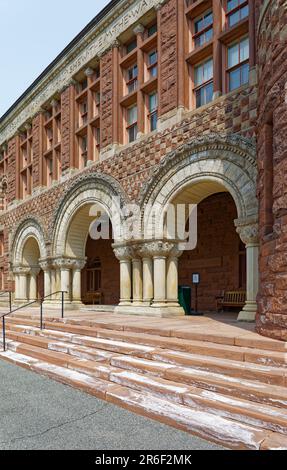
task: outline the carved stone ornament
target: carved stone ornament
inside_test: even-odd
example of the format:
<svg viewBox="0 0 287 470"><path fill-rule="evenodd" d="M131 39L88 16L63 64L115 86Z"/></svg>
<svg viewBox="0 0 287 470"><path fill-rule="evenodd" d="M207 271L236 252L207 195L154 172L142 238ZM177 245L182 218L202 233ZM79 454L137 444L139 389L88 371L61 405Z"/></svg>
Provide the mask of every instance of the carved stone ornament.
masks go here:
<svg viewBox="0 0 287 470"><path fill-rule="evenodd" d="M245 226L241 226L237 227L237 232L239 235L242 241L245 245L258 244L259 242L259 228L258 223L254 223Z"/></svg>

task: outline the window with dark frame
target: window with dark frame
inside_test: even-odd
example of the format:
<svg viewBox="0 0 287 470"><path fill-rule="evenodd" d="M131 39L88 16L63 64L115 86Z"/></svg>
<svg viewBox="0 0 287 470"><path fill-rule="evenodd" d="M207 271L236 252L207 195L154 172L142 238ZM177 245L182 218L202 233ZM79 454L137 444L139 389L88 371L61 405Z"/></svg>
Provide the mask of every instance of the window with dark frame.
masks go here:
<svg viewBox="0 0 287 470"><path fill-rule="evenodd" d="M149 98L149 112L148 116L150 125L150 130L151 132L156 130L157 129L158 115L158 94L159 93L155 92L151 94L150 94L148 98Z"/></svg>
<svg viewBox="0 0 287 470"><path fill-rule="evenodd" d="M203 62L204 63L199 64L194 67L194 87L195 101L196 109L212 101L213 97L213 58L210 58Z"/></svg>
<svg viewBox="0 0 287 470"><path fill-rule="evenodd" d="M239 40L231 45L227 49L227 65L228 87L228 91L232 91L238 88L243 85L248 83L249 79L249 37L244 37Z"/></svg>
<svg viewBox="0 0 287 470"><path fill-rule="evenodd" d="M248 0L227 0L227 12L226 10L227 20L228 26L231 27L233 26L245 18L248 17L249 13L249 7Z"/></svg>
<svg viewBox="0 0 287 470"><path fill-rule="evenodd" d="M153 78L157 76L158 62L158 55L156 49L148 54L148 68L149 78Z"/></svg>
<svg viewBox="0 0 287 470"><path fill-rule="evenodd" d="M138 120L137 105L134 105L127 109L127 130L128 142L130 143L135 141L137 137L138 131Z"/></svg>
<svg viewBox="0 0 287 470"><path fill-rule="evenodd" d="M138 85L138 68L137 64L135 64L127 70L127 80L126 84L127 86L127 90L128 94L132 93L137 89Z"/></svg>
<svg viewBox="0 0 287 470"><path fill-rule="evenodd" d="M213 38L213 15L212 11L207 11L209 12L206 12L202 15L194 20L193 42L195 48L202 46Z"/></svg>

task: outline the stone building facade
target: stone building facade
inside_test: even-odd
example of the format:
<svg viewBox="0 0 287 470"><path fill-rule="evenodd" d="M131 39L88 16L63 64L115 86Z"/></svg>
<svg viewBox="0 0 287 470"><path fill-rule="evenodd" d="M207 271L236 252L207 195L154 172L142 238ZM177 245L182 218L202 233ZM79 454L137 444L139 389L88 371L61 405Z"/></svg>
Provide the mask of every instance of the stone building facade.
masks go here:
<svg viewBox="0 0 287 470"><path fill-rule="evenodd" d="M22 302L63 290L67 292L66 299L73 307L90 300L89 294L97 291L103 304L117 305L116 312L163 316L184 315L178 301L178 283L191 285L192 272L200 272L199 305L202 310L215 310L215 298L225 290L247 290L246 304L238 317L243 320L254 320L257 313L258 328L263 334L286 339L285 287L287 272L285 261L284 167L285 163L284 135L286 106L286 2L282 0L256 1L216 0L113 0L75 39L54 61L0 120L0 168L1 178L0 263L1 289L15 291L15 302ZM198 204L198 244L193 250L182 252L180 237L157 233L151 207L156 207L159 220L165 220L166 208L171 204ZM114 233L106 240L92 240L89 227L101 212L107 216ZM138 222L136 237L129 236L130 227ZM51 304L57 300L56 294L46 300Z"/></svg>

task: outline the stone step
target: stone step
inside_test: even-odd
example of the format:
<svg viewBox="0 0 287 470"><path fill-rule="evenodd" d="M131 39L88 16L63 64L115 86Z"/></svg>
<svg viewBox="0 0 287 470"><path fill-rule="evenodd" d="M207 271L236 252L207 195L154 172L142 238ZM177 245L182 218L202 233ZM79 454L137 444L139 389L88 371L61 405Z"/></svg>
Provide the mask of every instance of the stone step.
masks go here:
<svg viewBox="0 0 287 470"><path fill-rule="evenodd" d="M145 392L134 391L129 388L58 366L34 359L26 355L16 353L12 351L0 354L0 358L42 374L58 381L72 386L99 398L120 406L147 417L152 418L200 437L234 449L248 449L257 450L261 448L268 449L269 445L280 447L287 446L286 437L280 434L246 424L201 410L191 405L183 405L171 402Z"/></svg>
<svg viewBox="0 0 287 470"><path fill-rule="evenodd" d="M253 332L243 330L236 326L229 326L227 332L226 325L218 324L215 331L213 323L210 319L211 331L203 331L202 324L202 319L198 319L192 318L192 329L186 327L187 320L172 320L168 319L164 322L159 319L149 319L149 323L145 322L141 323L132 318L125 323L114 317L103 319L75 319L71 318L62 320L49 315L44 318L47 326L52 327L51 323L53 323L55 328L59 328L62 324L62 328L70 329L71 332L76 331L74 328L79 327L78 332L87 330L86 334L92 336L89 331L89 327L93 330L102 329L118 331L123 331L129 333L147 334L157 336L178 338L202 342L244 347L267 351L282 352L287 352L287 342L272 339L259 336ZM28 314L24 316L16 313L12 317L13 321L16 322L25 318L26 324L39 324L39 319L33 315ZM209 320L204 316L205 323Z"/></svg>
<svg viewBox="0 0 287 470"><path fill-rule="evenodd" d="M287 368L266 366L249 362L243 362L226 359L210 357L206 356L180 352L176 351L162 350L159 349L151 355L151 359L175 365L183 366L222 374L249 380L254 380L269 384L284 386L287 387Z"/></svg>
<svg viewBox="0 0 287 470"><path fill-rule="evenodd" d="M121 354L132 355L136 355L140 357L148 357L154 350L154 348L135 344L104 339L73 335L69 339L71 343L88 347ZM11 331L7 329L7 338L15 341L34 345L48 349L53 347L56 348L57 344L50 338L45 337L45 329L41 333L39 330L38 335L25 334ZM65 348L65 345L61 346Z"/></svg>
<svg viewBox="0 0 287 470"><path fill-rule="evenodd" d="M285 387L250 381L240 378L227 376L211 372L177 366L170 364L132 357L119 356L111 359L111 365L115 367L124 369L138 373L160 377L178 383L193 386L225 395L245 399L253 402L264 403L273 406L287 408L287 391Z"/></svg>
<svg viewBox="0 0 287 470"><path fill-rule="evenodd" d="M220 373L225 375L229 375L276 385L287 386L287 369L231 360L198 355L176 351L172 351L161 349L154 350L150 349L142 351L141 347L139 355L132 346L132 354L141 357L147 357L155 360L175 365L186 366L201 370ZM78 341L77 336L70 333L59 332L54 330L40 330L31 326L9 325L10 338L18 341L45 347L52 350L68 353L89 359L101 360L110 359L111 355L117 353L109 353L99 349L93 354L93 348L85 346L71 347L70 344ZM122 342L119 354L123 353L127 354L126 343ZM23 333L29 335L34 335L44 340L22 337ZM111 348L110 343L100 341L100 347L104 347ZM92 338L92 345L95 344L94 338ZM82 337L82 344L86 344ZM116 349L114 343L112 349ZM117 342L117 349L120 344ZM97 339L96 344L99 344ZM102 356L99 352L102 351Z"/></svg>
<svg viewBox="0 0 287 470"><path fill-rule="evenodd" d="M261 349L251 348L198 341L186 340L179 341L175 338L166 337L112 330L100 329L96 329L85 327L86 334L92 332L91 336L108 340L132 343L144 346L150 346L156 348L162 348L202 355L232 360L237 361L241 361L275 367L287 367L287 356L284 352L269 351ZM62 323L56 322L46 322L45 327L56 331L60 331L67 334L74 335L73 330L73 325L67 325ZM26 320L30 324L24 323L23 326L33 327L33 320ZM7 322L7 329L11 325L17 323L13 317L13 322ZM79 331L76 326L75 335ZM38 327L37 321L35 324Z"/></svg>
<svg viewBox="0 0 287 470"><path fill-rule="evenodd" d="M176 338L163 337L152 335L125 332L110 330L105 330L99 329L97 335L98 337L112 340L127 341L137 343L135 344L150 345L156 347L197 354L238 361L243 361L265 365L279 367L287 367L287 356L284 352L265 351L260 349L226 345L199 341L187 340L179 340Z"/></svg>
<svg viewBox="0 0 287 470"><path fill-rule="evenodd" d="M77 372L87 373L93 377L98 378L134 389L138 391L144 391L167 400L182 404L196 406L203 410L232 419L237 419L242 422L278 432L287 433L287 411L265 405L254 403L250 401L237 399L204 390L188 385L168 380L155 376L149 376L125 370L102 363L98 364L93 360L81 358L74 358L64 353L57 354L53 351L47 351L35 346L13 342L9 342L9 349L19 354L25 355L36 360L44 361L54 365L68 368ZM158 369L160 364L156 364L152 371L154 374ZM163 364L163 372L171 367Z"/></svg>
<svg viewBox="0 0 287 470"><path fill-rule="evenodd" d="M148 392L158 397L182 404L241 422L247 424L285 434L287 435L287 410L281 410L275 407L256 403L246 400L231 397L193 387L188 386L157 377L151 377L130 371L117 370L110 373L109 380L123 386L142 392Z"/></svg>

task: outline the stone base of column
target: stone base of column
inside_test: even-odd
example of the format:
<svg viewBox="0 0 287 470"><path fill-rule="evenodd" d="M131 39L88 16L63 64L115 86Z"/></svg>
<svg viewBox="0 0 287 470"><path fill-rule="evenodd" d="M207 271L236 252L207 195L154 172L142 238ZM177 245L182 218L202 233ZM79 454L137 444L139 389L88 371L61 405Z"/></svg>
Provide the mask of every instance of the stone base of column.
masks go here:
<svg viewBox="0 0 287 470"><path fill-rule="evenodd" d="M132 306L134 305L126 306L120 305L115 308L115 313L125 315L145 316L156 317L167 318L174 317L185 316L185 313L182 307L178 306L177 307L163 306Z"/></svg>
<svg viewBox="0 0 287 470"><path fill-rule="evenodd" d="M257 310L257 306L256 302L247 302L243 309L239 314L237 320L239 322L255 322Z"/></svg>
<svg viewBox="0 0 287 470"><path fill-rule="evenodd" d="M84 304L82 302L78 301L73 302L69 301L70 302L66 301L64 303L64 310L77 310L84 306ZM60 299L58 300L49 300L44 302L44 306L45 306L50 309L57 310L55 309L61 310L61 301Z"/></svg>

